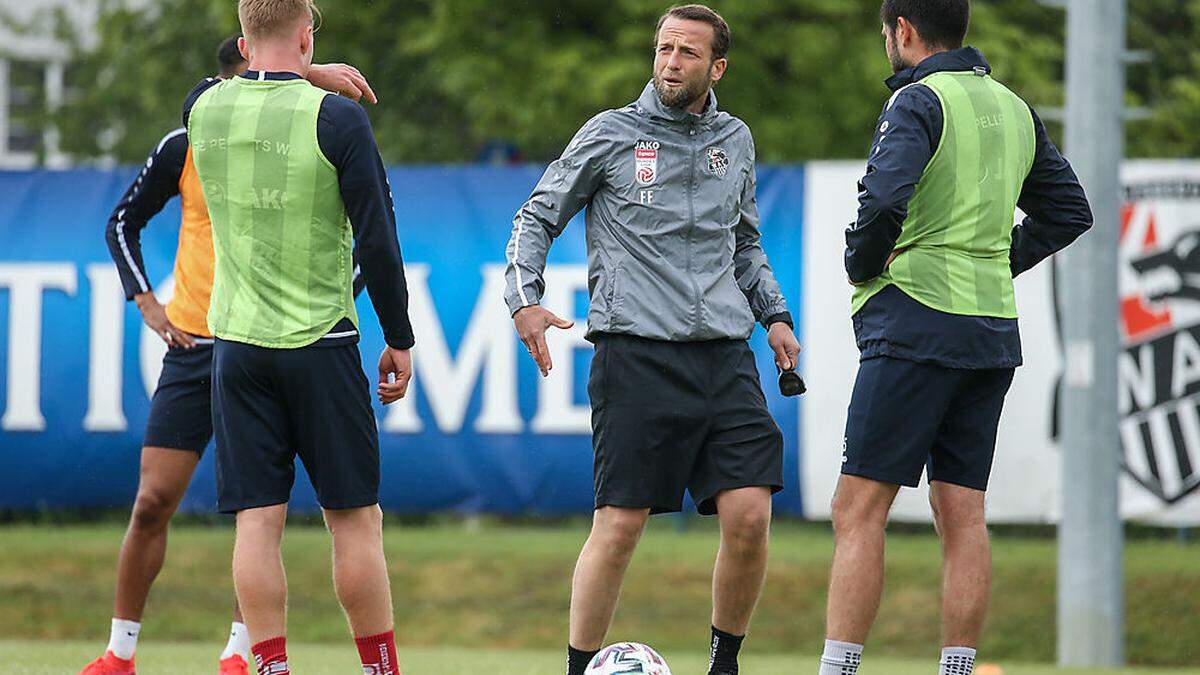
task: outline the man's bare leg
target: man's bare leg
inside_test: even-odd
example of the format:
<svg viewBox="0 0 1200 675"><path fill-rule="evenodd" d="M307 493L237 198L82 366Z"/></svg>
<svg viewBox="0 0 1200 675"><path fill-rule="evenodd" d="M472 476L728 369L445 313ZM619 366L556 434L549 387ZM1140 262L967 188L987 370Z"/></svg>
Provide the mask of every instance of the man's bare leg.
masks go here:
<svg viewBox="0 0 1200 675"><path fill-rule="evenodd" d="M336 594L346 614L353 634L357 636L378 634L393 630L393 608L382 538L382 513L378 505L364 508L324 511L324 516L333 541L333 575Z"/></svg>
<svg viewBox="0 0 1200 675"><path fill-rule="evenodd" d="M162 568L166 553L169 524L190 482L200 456L195 452L146 446L142 451L138 491L128 527L123 540L117 566L117 579L113 615L117 619L140 622L151 586Z"/></svg>
<svg viewBox="0 0 1200 675"><path fill-rule="evenodd" d="M899 487L855 476L842 475L834 498L832 513L835 542L827 610L827 638L843 642L864 644L879 607L882 592L884 572L884 545L887 516Z"/></svg>
<svg viewBox="0 0 1200 675"><path fill-rule="evenodd" d="M286 635L286 617L287 585L280 547L287 514L287 504L245 510L238 513L236 519L236 534L233 558L233 574L238 601L253 644Z"/></svg>
<svg viewBox="0 0 1200 675"><path fill-rule="evenodd" d="M600 648L610 626L618 601L622 581L649 515L649 510L606 506L595 510L591 533L581 552L574 572L570 611L570 645L577 650L594 651Z"/></svg>
<svg viewBox="0 0 1200 675"><path fill-rule="evenodd" d="M842 673L842 666L852 663L856 666L880 603L884 577L884 550L887 516L899 486L855 476L841 475L833 503L832 516L835 539L835 546L828 597L825 653L822 657L821 673Z"/></svg>
<svg viewBox="0 0 1200 675"><path fill-rule="evenodd" d="M943 634L943 669L948 671L949 661L960 666L969 660L973 664L985 620L989 600L991 576L990 541L985 519L985 492L938 481L930 483L930 501L943 552L943 587L942 610Z"/></svg>
<svg viewBox="0 0 1200 675"><path fill-rule="evenodd" d="M344 610L366 671L383 675L400 674L395 644L393 606L382 536L383 515L378 505L368 507L323 511L333 542L333 574L335 591Z"/></svg>
<svg viewBox="0 0 1200 675"><path fill-rule="evenodd" d="M761 593L766 574L771 513L771 491L764 487L748 487L718 493L716 500L721 529L721 540L713 575L712 653L710 672L737 672L738 653Z"/></svg>

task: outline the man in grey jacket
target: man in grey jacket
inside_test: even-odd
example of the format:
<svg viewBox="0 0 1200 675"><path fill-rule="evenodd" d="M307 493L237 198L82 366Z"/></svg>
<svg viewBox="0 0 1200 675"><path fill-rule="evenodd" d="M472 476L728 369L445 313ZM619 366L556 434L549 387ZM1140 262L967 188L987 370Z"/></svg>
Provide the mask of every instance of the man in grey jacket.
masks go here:
<svg viewBox="0 0 1200 675"><path fill-rule="evenodd" d="M748 339L757 320L766 326L779 368L793 370L800 350L783 295L761 247L755 192L755 150L746 124L718 110L712 87L726 71L730 32L724 20L707 6L691 5L668 10L656 30L653 78L635 103L601 113L586 123L516 215L508 252L506 299L519 334L544 375L553 368L544 335L548 327L569 328L571 324L539 306L548 248L574 215L586 207L590 301L587 338L597 345L589 383L595 457L595 511L592 530L574 571L567 675L581 675L601 646L613 615L624 573L649 514L681 510L684 490L689 491L702 514L718 514L722 540L715 568L711 674L737 675L737 655L764 580L772 493L782 488L782 437L767 407Z"/></svg>

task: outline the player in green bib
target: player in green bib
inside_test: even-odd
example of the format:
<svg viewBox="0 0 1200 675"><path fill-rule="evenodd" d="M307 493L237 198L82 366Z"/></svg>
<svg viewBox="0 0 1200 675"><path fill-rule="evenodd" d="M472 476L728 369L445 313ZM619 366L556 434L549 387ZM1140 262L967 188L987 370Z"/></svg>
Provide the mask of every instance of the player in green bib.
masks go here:
<svg viewBox="0 0 1200 675"><path fill-rule="evenodd" d="M298 456L304 465L333 538L334 586L351 625L365 673L398 675L390 591L382 543L382 515L378 503L380 460L374 413L357 346L359 334L353 294L353 244L387 344L380 358L378 396L385 405L404 397L411 372L412 329L407 312L408 299L390 192L368 118L358 104L313 86L304 79L313 59L314 6L310 0L239 0L239 15L245 37L239 45L250 69L237 79L202 82L185 103L184 122L213 225L214 279L208 324L216 340L213 361L213 420L217 443L218 507L237 516L233 577L260 674L286 675L286 584L279 549Z"/></svg>
<svg viewBox="0 0 1200 675"><path fill-rule="evenodd" d="M892 502L901 486L915 487L926 472L934 518L944 553L941 675L971 675L989 595L990 557L984 502L1003 402L1022 358L1012 278L1068 245L1091 226L1092 218L1083 190L1031 107L991 75L991 68L979 51L963 45L969 22L969 0L884 0L881 13L887 50L895 75L887 81L893 93L879 119L864 178L859 182L859 218L846 232L845 266L854 290L851 309L861 360L848 415L841 474L832 509L836 541L820 675L855 675L882 594L885 527ZM1018 207L1029 216L1014 228L1014 213Z"/></svg>

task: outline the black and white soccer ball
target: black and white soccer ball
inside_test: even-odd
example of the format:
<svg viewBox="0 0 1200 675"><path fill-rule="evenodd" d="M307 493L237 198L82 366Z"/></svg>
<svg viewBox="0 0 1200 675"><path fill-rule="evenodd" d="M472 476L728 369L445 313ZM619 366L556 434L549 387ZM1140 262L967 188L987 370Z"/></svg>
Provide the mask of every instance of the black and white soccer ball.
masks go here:
<svg viewBox="0 0 1200 675"><path fill-rule="evenodd" d="M663 657L650 647L644 644L624 642L611 645L602 649L590 662L584 675L671 675L671 671Z"/></svg>

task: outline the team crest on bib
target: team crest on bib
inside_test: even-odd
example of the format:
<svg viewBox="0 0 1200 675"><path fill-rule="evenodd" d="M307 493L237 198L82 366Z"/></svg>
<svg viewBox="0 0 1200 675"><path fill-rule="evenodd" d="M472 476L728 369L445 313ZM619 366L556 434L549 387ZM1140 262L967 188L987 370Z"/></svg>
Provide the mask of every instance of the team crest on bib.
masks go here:
<svg viewBox="0 0 1200 675"><path fill-rule="evenodd" d="M635 173L638 184L651 185L657 180L657 162L660 143L656 141L642 140L635 144Z"/></svg>
<svg viewBox="0 0 1200 675"><path fill-rule="evenodd" d="M719 178L724 178L727 173L729 165L729 159L727 153L722 149L718 147L712 147L707 149L706 154L708 161L708 168L709 172Z"/></svg>

